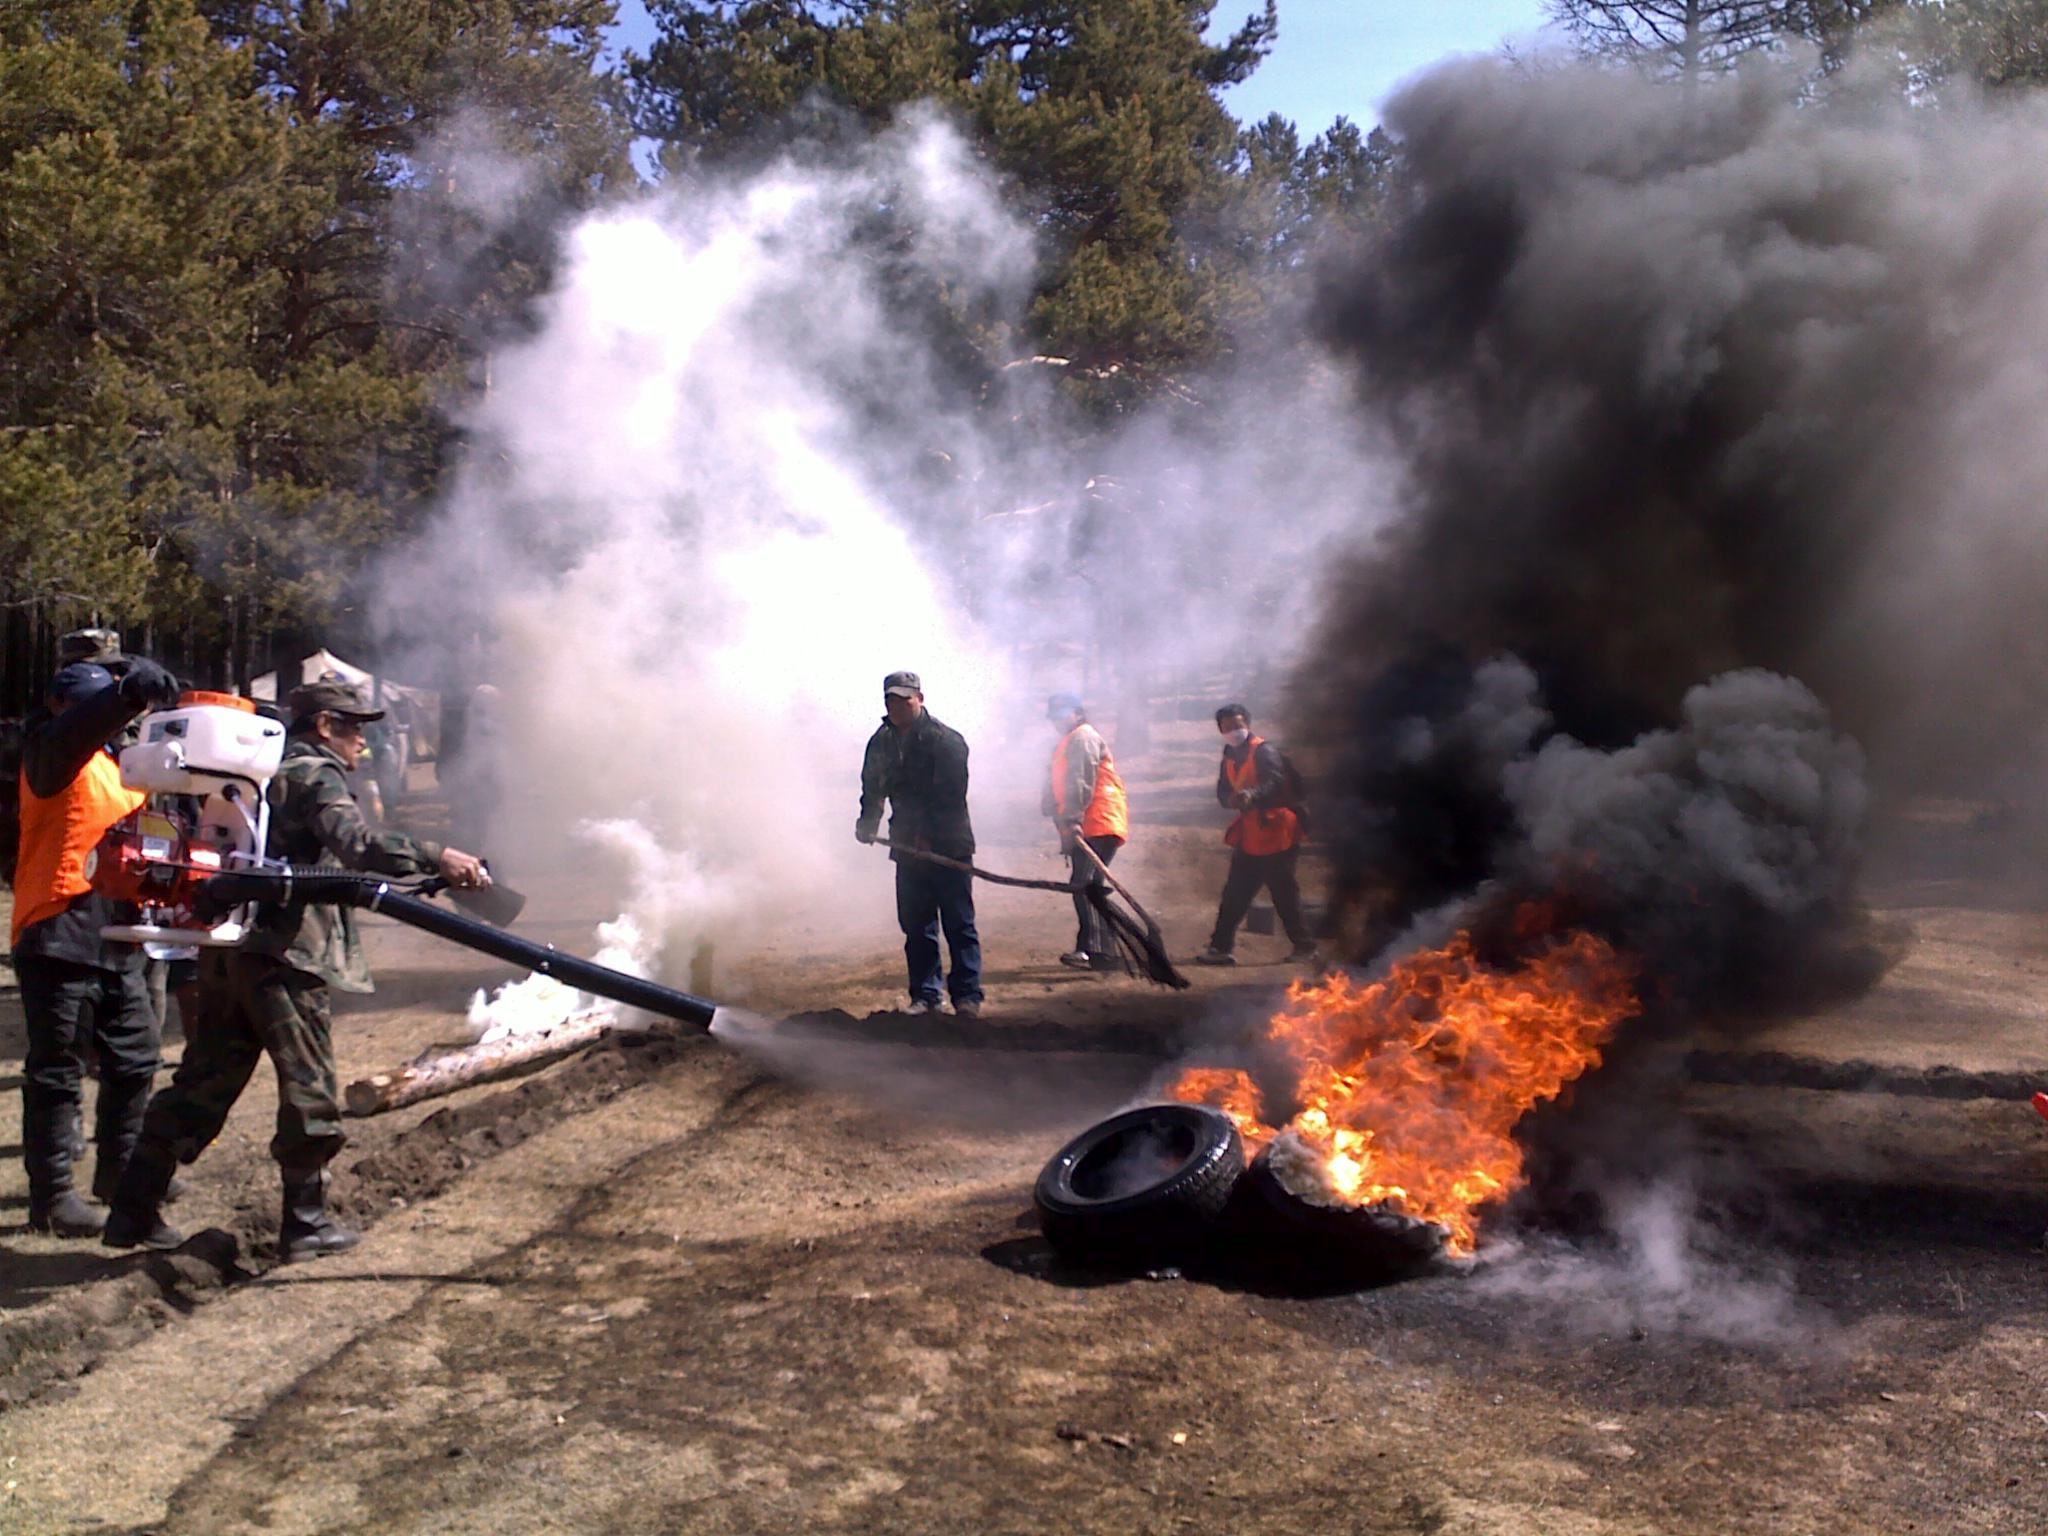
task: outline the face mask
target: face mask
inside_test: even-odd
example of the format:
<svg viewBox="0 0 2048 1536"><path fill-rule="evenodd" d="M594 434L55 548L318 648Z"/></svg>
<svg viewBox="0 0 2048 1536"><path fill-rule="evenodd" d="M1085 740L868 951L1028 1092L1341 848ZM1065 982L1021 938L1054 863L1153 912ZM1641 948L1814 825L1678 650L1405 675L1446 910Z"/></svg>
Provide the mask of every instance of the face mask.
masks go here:
<svg viewBox="0 0 2048 1536"><path fill-rule="evenodd" d="M1224 738L1230 746L1241 746L1249 739L1250 733L1249 729L1245 727L1240 727L1224 733Z"/></svg>

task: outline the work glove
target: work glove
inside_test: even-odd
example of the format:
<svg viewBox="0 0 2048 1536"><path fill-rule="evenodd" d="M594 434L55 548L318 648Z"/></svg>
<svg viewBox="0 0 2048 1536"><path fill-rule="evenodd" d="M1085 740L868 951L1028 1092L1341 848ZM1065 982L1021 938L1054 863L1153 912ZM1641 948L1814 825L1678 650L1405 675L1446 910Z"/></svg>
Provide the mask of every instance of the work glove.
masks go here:
<svg viewBox="0 0 2048 1536"><path fill-rule="evenodd" d="M878 831L875 826L863 823L857 822L855 829L855 837L861 844L874 844L877 840Z"/></svg>
<svg viewBox="0 0 2048 1536"><path fill-rule="evenodd" d="M137 709L161 709L175 707L180 697L180 686L176 678L159 664L142 657L128 658L127 668L118 685L123 699Z"/></svg>

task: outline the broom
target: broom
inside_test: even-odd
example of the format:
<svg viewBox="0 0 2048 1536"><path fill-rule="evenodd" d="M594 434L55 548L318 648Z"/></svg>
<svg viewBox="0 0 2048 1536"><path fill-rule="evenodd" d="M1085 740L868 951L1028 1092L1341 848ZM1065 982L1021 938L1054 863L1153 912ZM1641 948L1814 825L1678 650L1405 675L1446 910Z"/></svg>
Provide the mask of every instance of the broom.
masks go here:
<svg viewBox="0 0 2048 1536"><path fill-rule="evenodd" d="M1154 982L1179 990L1189 989L1191 982L1173 966L1160 927L1129 890L1109 872L1108 866L1086 841L1077 836L1074 845L1093 863L1105 882L1131 908L1128 914L1115 904L1105 889L1091 883L1083 891L1099 914L1107 921L1128 962Z"/></svg>
<svg viewBox="0 0 2048 1536"><path fill-rule="evenodd" d="M1114 890L1137 914L1136 918L1117 904L1108 888L1091 883L1079 890L1106 923L1130 967L1155 983L1180 990L1192 984L1174 967L1159 927L1129 893L1109 872L1092 850L1080 843ZM968 863L877 837L876 845L992 883L1011 887L1074 894L1076 887L1071 881L1041 880L998 874Z"/></svg>

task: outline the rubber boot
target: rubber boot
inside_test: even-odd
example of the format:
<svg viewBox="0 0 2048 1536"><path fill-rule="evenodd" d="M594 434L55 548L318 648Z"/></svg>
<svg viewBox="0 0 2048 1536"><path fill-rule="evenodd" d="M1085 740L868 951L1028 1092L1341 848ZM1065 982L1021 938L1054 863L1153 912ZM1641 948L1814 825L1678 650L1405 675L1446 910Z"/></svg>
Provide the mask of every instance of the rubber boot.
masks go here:
<svg viewBox="0 0 2048 1536"><path fill-rule="evenodd" d="M96 1140L98 1149L92 1184L93 1198L111 1206L115 1201L124 1167L138 1142L151 1091L152 1078L101 1081L96 1108ZM161 1196L161 1204L174 1203L187 1190L184 1181L174 1175Z"/></svg>
<svg viewBox="0 0 2048 1536"><path fill-rule="evenodd" d="M76 1193L73 1182L73 1149L80 1131L77 1103L53 1098L29 1085L24 1089L23 1150L30 1188L28 1223L30 1230L66 1238L85 1238L100 1234L104 1217Z"/></svg>
<svg viewBox="0 0 2048 1536"><path fill-rule="evenodd" d="M119 1248L145 1247L160 1251L175 1249L184 1242L184 1235L163 1220L159 1209L174 1178L176 1160L170 1149L145 1139L137 1145L122 1170L100 1240L107 1246Z"/></svg>
<svg viewBox="0 0 2048 1536"><path fill-rule="evenodd" d="M324 1169L282 1169L283 1203L280 1233L280 1253L283 1262L289 1264L316 1259L351 1249L361 1241L361 1233L335 1220L325 1209L326 1174Z"/></svg>
<svg viewBox="0 0 2048 1536"><path fill-rule="evenodd" d="M92 1188L94 1198L111 1205L119 1185L121 1173L138 1140L151 1091L151 1077L129 1079L104 1079L99 1083L96 1106L96 1135L97 1151Z"/></svg>

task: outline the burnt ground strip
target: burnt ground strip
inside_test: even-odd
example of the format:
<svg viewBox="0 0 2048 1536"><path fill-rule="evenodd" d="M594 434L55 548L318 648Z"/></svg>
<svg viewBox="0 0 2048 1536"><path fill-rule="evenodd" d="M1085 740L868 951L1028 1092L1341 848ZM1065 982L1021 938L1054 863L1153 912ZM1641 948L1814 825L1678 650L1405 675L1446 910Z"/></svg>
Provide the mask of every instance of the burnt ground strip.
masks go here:
<svg viewBox="0 0 2048 1536"><path fill-rule="evenodd" d="M1731 1085L1774 1086L1843 1092L1863 1092L1949 1099L1992 1099L2025 1101L2048 1086L2048 1071L1974 1071L1939 1065L1925 1068L1898 1067L1857 1059L1836 1060L1769 1050L1746 1051L1694 1050L1683 1059L1687 1074L1694 1082Z"/></svg>

